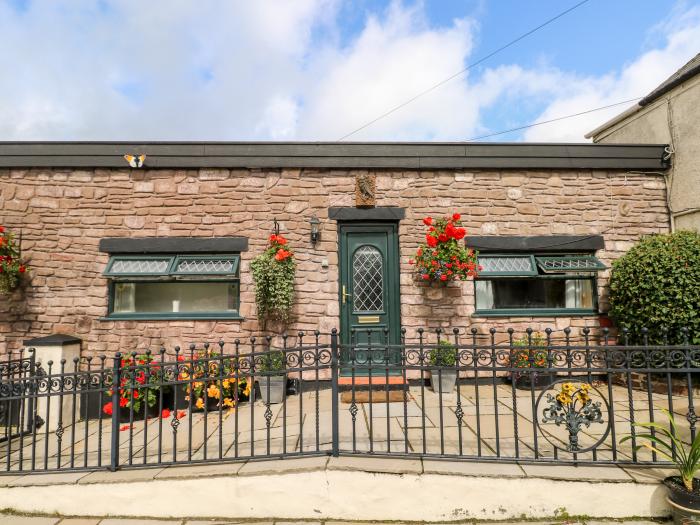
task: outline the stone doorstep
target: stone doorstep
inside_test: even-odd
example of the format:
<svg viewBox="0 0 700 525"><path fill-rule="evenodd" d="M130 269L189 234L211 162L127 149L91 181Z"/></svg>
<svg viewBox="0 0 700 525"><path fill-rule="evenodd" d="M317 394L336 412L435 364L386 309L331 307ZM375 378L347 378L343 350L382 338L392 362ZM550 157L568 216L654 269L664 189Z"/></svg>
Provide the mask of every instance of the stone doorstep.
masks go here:
<svg viewBox="0 0 700 525"><path fill-rule="evenodd" d="M90 472L69 472L26 474L22 476L0 476L0 487L44 486L49 485L116 483L159 481L173 479L194 479L208 477L282 475L318 471L348 471L400 475L455 475L471 477L509 478L533 478L570 481L658 484L667 476L672 474L672 469L607 465L581 465L577 466L548 464L492 462L486 461L453 461L446 459L353 456L345 455L337 458L324 455L274 460L251 460L243 462L205 463L145 468L126 468L113 472L102 470Z"/></svg>

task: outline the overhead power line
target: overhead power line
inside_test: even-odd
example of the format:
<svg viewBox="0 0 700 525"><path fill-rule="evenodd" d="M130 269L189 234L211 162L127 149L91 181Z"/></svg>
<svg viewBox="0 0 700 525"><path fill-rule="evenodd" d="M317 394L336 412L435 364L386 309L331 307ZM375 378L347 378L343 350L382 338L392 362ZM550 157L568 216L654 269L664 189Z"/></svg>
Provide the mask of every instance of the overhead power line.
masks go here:
<svg viewBox="0 0 700 525"><path fill-rule="evenodd" d="M492 133L468 139L466 142L470 142L483 139L505 134L533 127L538 126L571 118L606 109L640 100L642 96L599 107L580 112L533 123L526 125L513 128Z"/></svg>
<svg viewBox="0 0 700 525"><path fill-rule="evenodd" d="M389 110L336 140L342 141L397 111L402 108L463 74L497 54L529 36L581 6L590 0L583 0L564 11L549 19L532 29L505 44L461 70L424 90Z"/></svg>

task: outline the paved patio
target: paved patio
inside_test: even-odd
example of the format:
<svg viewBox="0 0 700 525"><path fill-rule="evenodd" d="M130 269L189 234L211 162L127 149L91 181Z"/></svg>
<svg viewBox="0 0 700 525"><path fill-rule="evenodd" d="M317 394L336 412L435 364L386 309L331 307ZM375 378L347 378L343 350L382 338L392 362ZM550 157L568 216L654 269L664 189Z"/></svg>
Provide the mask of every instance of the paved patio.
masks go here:
<svg viewBox="0 0 700 525"><path fill-rule="evenodd" d="M428 388L411 384L404 402L340 403L339 428L341 452L354 453L445 455L487 459L506 458L527 460L546 459L572 460L575 455L555 448L555 444L564 449L569 439L565 429L552 423L537 425L533 417L534 401L530 390L513 390L509 384L460 385L458 393L438 395ZM234 410L215 411L208 414L184 412L183 418L158 418L122 425L120 431L120 464L124 466L223 459L230 460L285 454L323 454L331 450L332 428L331 391L326 381L320 390L287 397L283 403L268 407L258 400L255 404L244 403ZM64 430L59 448L57 435L42 428L36 438L29 435L0 444L0 472L40 469L95 468L108 465L110 460L111 420L80 421ZM613 385L611 400L615 417L605 438L595 451L577 454L576 459L583 461L632 461L632 443L618 444L615 457L612 444L631 431L630 421L665 420L659 408L668 408L668 395L651 394L651 405L647 392L633 391L631 409L626 388ZM581 447L591 446L606 433L608 414L603 405L603 422L584 427L579 437ZM690 439L686 416L688 403L686 396L674 396L671 402L685 439ZM652 460L650 451L640 449L636 459L641 462ZM597 387L608 398L607 383ZM538 408L539 420L545 403L543 399ZM384 393L375 391L372 397L381 399ZM461 425L456 415L462 411Z"/></svg>

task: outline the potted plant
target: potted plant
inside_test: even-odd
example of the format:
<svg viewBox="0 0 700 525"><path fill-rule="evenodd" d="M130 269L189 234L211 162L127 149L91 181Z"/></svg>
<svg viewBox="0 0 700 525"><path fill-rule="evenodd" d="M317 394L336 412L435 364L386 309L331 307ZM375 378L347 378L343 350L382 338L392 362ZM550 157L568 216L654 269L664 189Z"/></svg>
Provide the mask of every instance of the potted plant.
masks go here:
<svg viewBox="0 0 700 525"><path fill-rule="evenodd" d="M457 378L457 373L455 366L457 359L457 351L456 347L446 340L440 340L437 345L429 350L428 358L430 377L431 375L431 388L434 392L447 393L451 393L455 386Z"/></svg>
<svg viewBox="0 0 700 525"><path fill-rule="evenodd" d="M15 239L15 235L2 226L0 226L0 296L11 294L18 286L21 278L27 271L27 266L22 262L20 242Z"/></svg>
<svg viewBox="0 0 700 525"><path fill-rule="evenodd" d="M296 266L293 252L288 249L287 239L278 234L272 234L269 239L267 248L251 262L251 270L255 286L255 296L258 318L264 331L268 320L286 322L290 319L294 296L294 285Z"/></svg>
<svg viewBox="0 0 700 525"><path fill-rule="evenodd" d="M477 262L477 252L466 248L461 241L466 236L466 229L461 226L461 216L458 212L449 217L435 219L428 217L423 219L424 225L428 226L428 231L425 237L425 243L421 244L416 253L415 259L408 260L410 264L415 265L418 279L425 281L446 284L455 280L465 280L470 277L476 277L479 269Z"/></svg>
<svg viewBox="0 0 700 525"><path fill-rule="evenodd" d="M117 407L120 421L124 422L132 420L138 420L158 416L159 392L162 387L163 376L160 366L153 362L153 357L149 353L121 358L120 386L118 390L119 398L119 407ZM115 408L112 401L114 385L106 393L110 400L103 405L103 413L111 417Z"/></svg>
<svg viewBox="0 0 700 525"><path fill-rule="evenodd" d="M518 389L533 389L541 390L552 384L557 376L549 370L542 370L549 368L546 338L539 333L523 337L514 341L508 359L508 365L515 370L510 370L510 379Z"/></svg>
<svg viewBox="0 0 700 525"><path fill-rule="evenodd" d="M252 385L250 379L246 376L241 376L237 368L235 358L221 358L219 353L208 351L195 353L190 363L182 366L178 377L182 381L187 381L185 388L185 400L189 402L192 411L205 411L214 411L223 408L234 409L236 404L249 399Z"/></svg>
<svg viewBox="0 0 700 525"><path fill-rule="evenodd" d="M700 481L694 476L700 467L700 432L696 436L692 443L686 444L680 436L673 415L667 410L661 409L669 421L668 427L655 422L639 423L634 423L634 426L649 429L649 433L637 434L635 439L643 439L647 441L636 447L637 451L643 446L674 463L679 475L666 477L663 481L669 492L668 500L672 508L674 523L697 523L700 518ZM629 435L622 438L621 443L629 440L633 437Z"/></svg>
<svg viewBox="0 0 700 525"><path fill-rule="evenodd" d="M279 350L271 350L262 354L256 361L256 373L263 374L258 376L257 381L262 400L266 404L272 404L281 403L284 398L286 390L287 379L285 371L286 367L286 356L284 352Z"/></svg>

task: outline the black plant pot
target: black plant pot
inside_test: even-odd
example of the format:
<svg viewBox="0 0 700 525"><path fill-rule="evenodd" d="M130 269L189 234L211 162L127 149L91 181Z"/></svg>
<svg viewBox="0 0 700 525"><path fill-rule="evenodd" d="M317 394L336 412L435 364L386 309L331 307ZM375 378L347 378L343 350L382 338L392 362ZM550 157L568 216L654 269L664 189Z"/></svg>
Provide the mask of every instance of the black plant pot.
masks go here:
<svg viewBox="0 0 700 525"><path fill-rule="evenodd" d="M674 519L674 523L697 523L700 519L700 480L696 479L693 480L693 492L688 492L679 476L671 476L664 479L664 485L668 488L669 494L669 501L671 505Z"/></svg>
<svg viewBox="0 0 700 525"><path fill-rule="evenodd" d="M531 390L529 389L540 390L548 388L556 379L556 374L551 372L529 371L524 372L514 372L511 377L516 389Z"/></svg>

